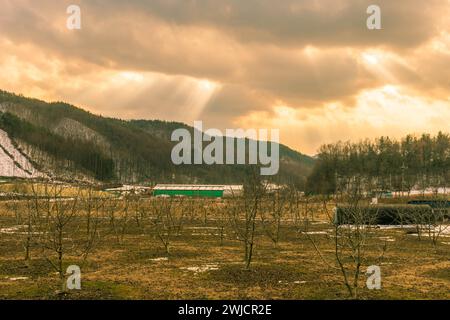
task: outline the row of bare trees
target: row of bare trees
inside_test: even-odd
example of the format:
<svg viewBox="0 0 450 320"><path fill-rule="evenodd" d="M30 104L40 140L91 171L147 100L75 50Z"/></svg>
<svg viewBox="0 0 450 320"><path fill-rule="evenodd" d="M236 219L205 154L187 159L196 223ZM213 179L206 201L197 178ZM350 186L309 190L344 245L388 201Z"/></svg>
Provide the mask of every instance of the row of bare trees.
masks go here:
<svg viewBox="0 0 450 320"><path fill-rule="evenodd" d="M81 263L85 262L94 245L97 234L97 229L101 208L98 201L93 199L91 191L78 188L74 188L74 194L69 197L63 195L65 187L55 184L30 184L30 194L26 196L22 195L15 197L6 204L13 213L18 226L16 233L24 249L24 260L29 267L34 254L38 257L44 259L58 273L64 288L65 266L65 260L69 257L81 257Z"/></svg>
<svg viewBox="0 0 450 320"><path fill-rule="evenodd" d="M370 245L377 236L376 222L369 219L361 204L366 201L360 192L345 193L345 197L332 199L335 205L330 207L330 197L305 196L290 188L272 191L263 183L254 180L247 185L243 196L218 201L214 200L170 197L166 198L145 197L135 194L112 196L99 192L92 187L73 187L54 184L30 184L27 198L19 195L7 203L9 212L14 213L17 225L24 226L19 233L24 250L24 259L28 266L34 254L45 259L63 281L67 260L77 258L84 264L98 241L113 239L119 246L124 244L128 236L134 232L157 239L169 258L172 252L173 243L187 225L204 225L223 245L225 240L238 240L242 245L244 268L250 269L254 254L257 236L265 236L277 247L285 234L283 228L294 226L300 236L305 236L312 244L326 265L342 274L343 281L351 297L357 298L360 279L363 267L381 261L387 248L387 243L378 241L377 246ZM352 219L351 225L333 224L333 233L324 237L334 248L333 257L323 250L311 231L317 215L326 216L333 222L332 207L345 202ZM414 215L414 221L421 233L427 233L436 245L444 227L439 219L430 219L424 215ZM437 213L444 215L448 212L442 207Z"/></svg>

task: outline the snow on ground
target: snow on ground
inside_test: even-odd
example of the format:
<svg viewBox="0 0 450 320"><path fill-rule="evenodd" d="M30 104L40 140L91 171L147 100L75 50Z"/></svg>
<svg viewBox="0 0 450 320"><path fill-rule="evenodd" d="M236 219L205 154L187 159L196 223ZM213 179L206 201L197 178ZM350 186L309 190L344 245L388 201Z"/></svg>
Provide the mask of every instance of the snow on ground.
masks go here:
<svg viewBox="0 0 450 320"><path fill-rule="evenodd" d="M170 260L166 257L161 257L157 258L149 259L150 261L157 262L166 261Z"/></svg>
<svg viewBox="0 0 450 320"><path fill-rule="evenodd" d="M294 281L291 283L296 284L303 284L307 283L307 281L303 281L297 280L298 281ZM288 281L279 280L278 283L281 284L289 284L290 282Z"/></svg>
<svg viewBox="0 0 450 320"><path fill-rule="evenodd" d="M27 277L13 277L8 279L11 281L15 281L26 280L30 279Z"/></svg>
<svg viewBox="0 0 450 320"><path fill-rule="evenodd" d="M202 273L210 271L219 270L219 265L217 264L211 263L213 264L208 264L201 266L183 267L180 269L190 271L196 273Z"/></svg>
<svg viewBox="0 0 450 320"><path fill-rule="evenodd" d="M308 232L304 232L305 234L312 235L327 235L329 231L312 231Z"/></svg>
<svg viewBox="0 0 450 320"><path fill-rule="evenodd" d="M446 238L450 238L450 225L439 225L435 226L419 226L420 229L422 233L422 235L425 235L438 236ZM410 234L413 236L418 236L418 234Z"/></svg>
<svg viewBox="0 0 450 320"><path fill-rule="evenodd" d="M397 241L392 237L388 237L389 236L385 237L379 237L380 240L388 242L393 242Z"/></svg>
<svg viewBox="0 0 450 320"><path fill-rule="evenodd" d="M41 232L37 232L19 231L21 230L25 230L29 227L26 225L18 225L20 226L16 226L5 228L0 228L0 234L15 235L29 235L27 234L36 235L41 235L45 233Z"/></svg>
<svg viewBox="0 0 450 320"><path fill-rule="evenodd" d="M36 170L27 158L15 148L11 141L6 132L0 129L0 144L2 148L0 148L0 176L9 177L30 178L34 178L44 176L40 172Z"/></svg>

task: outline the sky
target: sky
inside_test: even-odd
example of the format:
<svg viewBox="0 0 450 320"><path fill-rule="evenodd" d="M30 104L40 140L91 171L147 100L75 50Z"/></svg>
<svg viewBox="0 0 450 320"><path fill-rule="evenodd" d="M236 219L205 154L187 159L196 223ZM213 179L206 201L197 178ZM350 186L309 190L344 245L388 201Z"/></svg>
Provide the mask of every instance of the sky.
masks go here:
<svg viewBox="0 0 450 320"><path fill-rule="evenodd" d="M0 0L0 89L50 101L65 101L97 114L125 119L158 119L183 122L192 125L194 121L201 120L206 128L231 129L238 128L279 129L281 142L303 153L314 155L322 144L349 140L354 141L386 135L396 138L409 134L435 133L448 130L450 114L450 0L126 0ZM68 5L77 4L81 10L81 30L69 30L66 26ZM381 10L381 30L369 30L366 25L368 6L377 4Z"/></svg>

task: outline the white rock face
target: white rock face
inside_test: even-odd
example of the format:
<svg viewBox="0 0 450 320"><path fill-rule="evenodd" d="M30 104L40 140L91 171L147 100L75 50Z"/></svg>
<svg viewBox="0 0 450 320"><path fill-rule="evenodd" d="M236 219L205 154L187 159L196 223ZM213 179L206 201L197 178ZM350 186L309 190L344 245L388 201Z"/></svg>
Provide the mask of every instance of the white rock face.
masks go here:
<svg viewBox="0 0 450 320"><path fill-rule="evenodd" d="M95 144L108 150L111 147L105 138L95 131L72 119L67 118L63 118L53 127L52 131L59 135L67 138L71 138L80 139L80 140L94 142Z"/></svg>
<svg viewBox="0 0 450 320"><path fill-rule="evenodd" d="M6 132L0 129L0 176L9 177L32 178L41 177L44 175L36 170L27 158L22 155L14 146L11 141Z"/></svg>

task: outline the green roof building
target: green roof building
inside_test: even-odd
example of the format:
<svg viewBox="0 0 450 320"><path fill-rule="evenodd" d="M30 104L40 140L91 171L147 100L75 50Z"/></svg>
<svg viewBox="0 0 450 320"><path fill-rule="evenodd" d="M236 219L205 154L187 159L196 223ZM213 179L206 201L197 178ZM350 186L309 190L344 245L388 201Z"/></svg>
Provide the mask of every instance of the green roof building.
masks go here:
<svg viewBox="0 0 450 320"><path fill-rule="evenodd" d="M243 186L239 185L179 185L171 184L165 185L161 184L154 187L153 192L153 196L176 196L195 197L216 198L220 198L228 196L234 196L241 195L243 190Z"/></svg>

